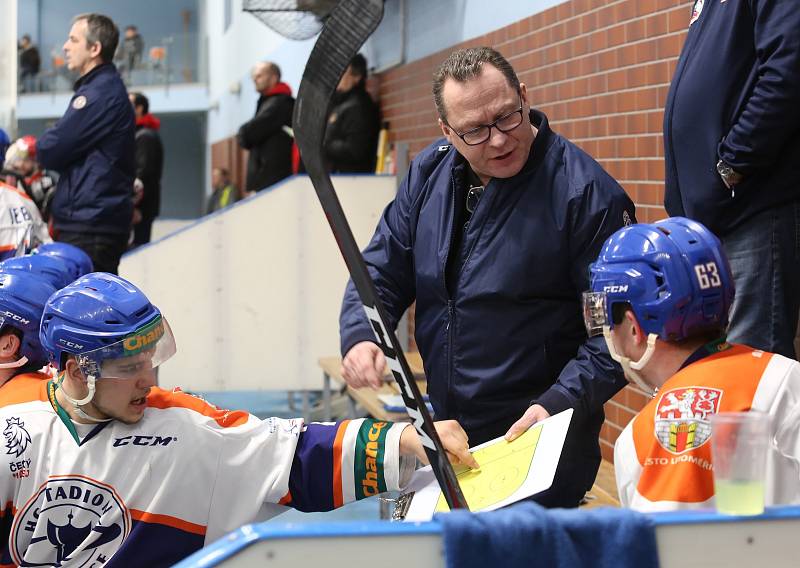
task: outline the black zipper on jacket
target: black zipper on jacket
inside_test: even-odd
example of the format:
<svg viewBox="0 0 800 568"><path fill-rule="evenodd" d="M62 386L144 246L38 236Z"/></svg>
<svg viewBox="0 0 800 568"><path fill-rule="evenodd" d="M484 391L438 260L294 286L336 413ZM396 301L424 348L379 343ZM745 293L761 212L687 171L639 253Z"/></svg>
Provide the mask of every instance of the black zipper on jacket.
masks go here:
<svg viewBox="0 0 800 568"><path fill-rule="evenodd" d="M453 369L454 299L451 298L447 280L448 274L448 265L450 257L453 252L451 249L454 239L454 231L457 230L455 217L456 211L456 178L453 171L451 169L451 207L449 236L445 258L444 266L442 271L444 288L447 299L447 321L446 325L447 341L447 370L446 383L445 402L448 415L452 416L453 396L452 397ZM456 282L453 282L453 286L454 296L457 289L457 285L458 275L456 275Z"/></svg>

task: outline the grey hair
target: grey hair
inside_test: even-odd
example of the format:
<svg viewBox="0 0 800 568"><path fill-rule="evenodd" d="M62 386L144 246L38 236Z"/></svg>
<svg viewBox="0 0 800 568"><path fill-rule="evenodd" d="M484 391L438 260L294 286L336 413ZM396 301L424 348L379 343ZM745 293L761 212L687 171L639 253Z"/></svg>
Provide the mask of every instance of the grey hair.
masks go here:
<svg viewBox="0 0 800 568"><path fill-rule="evenodd" d="M513 89L519 90L520 82L512 66L499 52L490 47L476 47L457 50L449 55L434 74L432 91L436 108L440 118L446 121L446 111L443 99L443 87L447 79L452 79L458 82L463 83L478 76L484 63L491 65L500 71Z"/></svg>
<svg viewBox="0 0 800 568"><path fill-rule="evenodd" d="M108 63L112 61L118 45L119 39L119 31L113 20L104 15L95 13L85 13L77 16L73 19L73 23L83 20L87 21L86 41L88 46L99 42L101 46L100 58L104 63Z"/></svg>

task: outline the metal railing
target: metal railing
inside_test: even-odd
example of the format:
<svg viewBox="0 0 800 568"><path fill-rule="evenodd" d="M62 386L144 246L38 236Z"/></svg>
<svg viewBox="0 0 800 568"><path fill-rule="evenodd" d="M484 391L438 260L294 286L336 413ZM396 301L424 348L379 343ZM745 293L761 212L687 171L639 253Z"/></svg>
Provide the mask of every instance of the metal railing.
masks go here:
<svg viewBox="0 0 800 568"><path fill-rule="evenodd" d="M207 45L204 35L193 33L177 33L155 40L144 39L144 45L140 51L127 51L119 48L114 60L126 84L130 87L161 86L184 83L206 83L207 73L205 50ZM42 54L42 69L34 75L20 73L18 85L20 94L71 92L77 74L67 69L61 47L51 48L48 55Z"/></svg>

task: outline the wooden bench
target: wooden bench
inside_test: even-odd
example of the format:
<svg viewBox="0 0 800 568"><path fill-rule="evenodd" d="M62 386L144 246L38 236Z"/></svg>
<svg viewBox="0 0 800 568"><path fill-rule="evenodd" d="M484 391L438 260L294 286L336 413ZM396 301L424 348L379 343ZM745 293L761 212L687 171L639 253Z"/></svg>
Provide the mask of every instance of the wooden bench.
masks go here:
<svg viewBox="0 0 800 568"><path fill-rule="evenodd" d="M585 508L592 508L605 506L620 507L619 497L617 490L613 464L605 460L602 460L594 485L587 494L585 503L580 507Z"/></svg>
<svg viewBox="0 0 800 568"><path fill-rule="evenodd" d="M381 394L399 394L399 389L395 381L391 379L386 381L377 391L369 388L354 389L347 386L347 393L351 403L350 412L351 416L356 416L355 407L356 403L361 405L370 415L379 420L396 421L409 421L409 417L405 412L399 413L386 411L383 404L377 397ZM323 398L324 420L328 421L332 420L331 411L331 397L332 381L343 387L346 383L341 374L341 358L337 356L321 357L317 362L323 371ZM427 385L424 376L424 371L421 358L418 352L409 352L405 355L411 371L415 377L421 393L426 393ZM386 374L387 378L389 374L388 368Z"/></svg>

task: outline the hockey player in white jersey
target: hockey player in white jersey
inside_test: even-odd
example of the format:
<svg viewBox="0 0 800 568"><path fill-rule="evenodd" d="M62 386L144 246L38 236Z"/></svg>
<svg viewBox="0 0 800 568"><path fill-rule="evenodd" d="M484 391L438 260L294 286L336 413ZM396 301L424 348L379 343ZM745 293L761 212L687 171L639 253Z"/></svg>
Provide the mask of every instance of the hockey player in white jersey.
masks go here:
<svg viewBox="0 0 800 568"><path fill-rule="evenodd" d="M607 239L597 261L591 265L591 291L584 294L584 310L588 333L604 333L611 356L621 363L627 378L654 397L625 428L615 443L614 462L620 501L625 506L644 511L708 508L715 505L710 420L713 413L755 411L769 414L774 428L765 481L766 505L800 503L800 362L725 341L725 331L735 290L727 260L719 240L701 224L678 216L649 225L639 224L623 228Z"/></svg>
<svg viewBox="0 0 800 568"><path fill-rule="evenodd" d="M0 260L24 254L43 243L51 243L47 226L43 220L35 204L27 194L23 191L0 181Z"/></svg>
<svg viewBox="0 0 800 568"><path fill-rule="evenodd" d="M0 408L0 427L4 427L7 467L0 470L0 498L6 506L0 518L3 547L0 565L168 566L242 524L270 516L286 505L305 511L332 509L350 501L404 486L418 457L424 460L424 451L412 426L361 419L332 424L305 424L302 420L258 419L244 412L221 410L181 391L168 391L155 387L155 369L175 353L175 342L167 322L139 289L118 276L93 272L52 295L43 312L40 340L60 372L57 380L25 385L15 394L17 402ZM443 445L455 461L477 466L469 452L466 435L455 421L436 423Z"/></svg>

